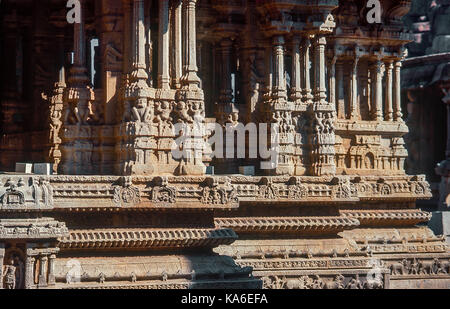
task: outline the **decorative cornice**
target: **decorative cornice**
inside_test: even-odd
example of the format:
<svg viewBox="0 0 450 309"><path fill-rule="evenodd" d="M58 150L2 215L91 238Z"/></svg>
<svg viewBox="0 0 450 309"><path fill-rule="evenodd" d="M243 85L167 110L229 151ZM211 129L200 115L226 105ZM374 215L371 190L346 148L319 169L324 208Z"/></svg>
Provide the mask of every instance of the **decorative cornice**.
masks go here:
<svg viewBox="0 0 450 309"><path fill-rule="evenodd" d="M377 224L388 221L391 224L411 225L423 222L428 222L431 218L431 213L426 212L419 210L341 210L340 212L343 217L351 218L356 219L360 221L361 225L372 224Z"/></svg>
<svg viewBox="0 0 450 309"><path fill-rule="evenodd" d="M171 248L194 247L215 247L221 245L228 245L232 243L238 238L232 229L163 229L159 230L151 229L110 229L108 230L77 230L71 231L69 236L61 239L60 246L61 249L102 249L145 248Z"/></svg>
<svg viewBox="0 0 450 309"><path fill-rule="evenodd" d="M230 228L237 232L277 232L294 231L298 232L302 231L312 231L315 233L334 232L354 228L359 226L359 222L357 219L340 217L260 217L244 217L240 218L215 218L215 225L224 228Z"/></svg>

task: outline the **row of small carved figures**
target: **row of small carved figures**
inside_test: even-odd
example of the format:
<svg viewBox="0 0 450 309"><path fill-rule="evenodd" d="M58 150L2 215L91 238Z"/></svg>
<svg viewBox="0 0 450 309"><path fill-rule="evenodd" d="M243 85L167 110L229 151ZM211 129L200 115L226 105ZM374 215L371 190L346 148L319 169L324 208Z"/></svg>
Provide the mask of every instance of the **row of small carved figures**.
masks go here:
<svg viewBox="0 0 450 309"><path fill-rule="evenodd" d="M382 278L379 274L378 276L367 275L367 279L363 282L358 274L354 275L349 281L342 274L338 274L332 280L322 279L319 275L309 276L306 275L299 278L290 278L274 276L275 277L263 277L262 280L264 289L384 289L384 284Z"/></svg>
<svg viewBox="0 0 450 309"><path fill-rule="evenodd" d="M350 252L349 248L339 252L336 249L331 252L322 252L314 253L309 249L305 251L290 250L280 251L260 251L245 253L236 252L232 254L234 259L244 259L257 258L261 259L272 258L282 258L286 259L293 258L304 258L311 259L315 257L329 257L336 258L343 257L348 258L351 256L361 256L368 257L372 256L372 252L370 248L366 249L362 249L365 251L354 252Z"/></svg>
<svg viewBox="0 0 450 309"><path fill-rule="evenodd" d="M415 258L413 259L403 259L402 261L393 263L390 265L391 275L419 275L423 274L434 275L450 275L450 260L442 260L435 258L432 260L418 260Z"/></svg>
<svg viewBox="0 0 450 309"><path fill-rule="evenodd" d="M113 277L109 278L103 273L100 273L97 278L94 278L85 273L83 275L79 276L74 275L70 270L66 275L65 279L67 284L81 283L82 281L86 283L89 282L95 282L103 284L109 279L113 281L122 280L126 277L131 283L135 283L138 281L153 280L157 280L165 282L171 279L184 279L193 281L201 279L203 277L207 277L210 279L224 280L227 277L239 275L237 276L244 275L249 276L254 269L250 267L246 267L240 268L236 267L235 271L231 273L227 273L223 271L211 273L199 272L193 270L188 274L183 274L180 269L176 274L168 274L165 270L160 274L152 274L148 273L144 276L138 276L133 271L128 277L121 276L116 273Z"/></svg>

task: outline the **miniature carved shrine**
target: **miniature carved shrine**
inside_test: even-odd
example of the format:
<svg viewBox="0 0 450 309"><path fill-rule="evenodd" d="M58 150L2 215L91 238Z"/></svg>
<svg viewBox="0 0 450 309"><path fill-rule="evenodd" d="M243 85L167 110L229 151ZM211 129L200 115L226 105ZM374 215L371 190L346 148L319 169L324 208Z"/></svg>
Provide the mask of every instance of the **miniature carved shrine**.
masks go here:
<svg viewBox="0 0 450 309"><path fill-rule="evenodd" d="M403 136L409 132L402 111L401 66L407 54L406 44L414 38L401 22L412 1L382 0L382 23L369 24L365 0L247 0L80 0L80 21L72 24L67 21L67 0L3 0L0 5L0 76L0 169L6 172L0 175L0 288L16 289L55 288L168 288L173 289L206 288L328 289L349 288L450 288L450 256L445 237L435 234L426 226L431 214L416 208L416 201L431 198L430 186L424 175L407 175L404 166L408 155ZM212 133L194 127L214 122L225 131L240 125L275 124L279 130L276 161L268 169L264 155L250 157L254 140L244 138L243 157L215 158L202 148ZM50 163L53 169L48 175L13 172L17 162ZM178 126L195 132L189 142L178 145L184 155L177 159L172 152L180 133L173 129Z"/></svg>

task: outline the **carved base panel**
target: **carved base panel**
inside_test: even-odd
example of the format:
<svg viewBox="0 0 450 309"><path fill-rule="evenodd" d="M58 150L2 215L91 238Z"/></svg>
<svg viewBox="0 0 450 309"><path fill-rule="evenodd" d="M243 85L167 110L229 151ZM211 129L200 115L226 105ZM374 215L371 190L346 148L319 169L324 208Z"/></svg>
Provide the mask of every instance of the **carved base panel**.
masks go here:
<svg viewBox="0 0 450 309"><path fill-rule="evenodd" d="M263 289L384 289L389 288L390 281L388 271L384 269L381 269L376 272L364 270L340 271L325 271L305 272L301 271L295 272L286 272L281 271L277 272L261 272L255 271L254 275L263 281Z"/></svg>
<svg viewBox="0 0 450 309"><path fill-rule="evenodd" d="M89 257L75 256L68 257L63 253L60 258L56 261L55 268L56 288L66 289L71 288L149 288L153 289L190 288L222 288L226 287L245 288L259 288L262 282L252 277L250 268L243 268L235 264L231 258L212 254L200 255L166 255L162 254L151 256L136 255L119 257L106 255Z"/></svg>

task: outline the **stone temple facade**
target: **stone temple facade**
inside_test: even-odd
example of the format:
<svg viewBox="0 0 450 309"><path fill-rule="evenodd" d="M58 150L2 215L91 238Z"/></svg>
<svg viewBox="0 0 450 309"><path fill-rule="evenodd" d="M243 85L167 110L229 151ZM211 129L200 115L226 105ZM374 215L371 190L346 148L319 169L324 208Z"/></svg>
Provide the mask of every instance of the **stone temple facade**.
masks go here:
<svg viewBox="0 0 450 309"><path fill-rule="evenodd" d="M408 175L404 168L408 155L403 137L409 132L402 111L401 66L408 52L404 46L414 38L401 21L410 9L410 1L382 0L382 24L368 24L366 0L231 0L81 0L80 23L68 24L66 0L5 0L1 2L0 167L6 172L0 175L0 287L12 289L207 288L326 289L353 288L450 288L450 255L444 236L436 235L426 226L431 214L416 208L416 201L433 197L424 175ZM172 151L181 133L173 129L180 124L187 130L211 122L230 130L242 124L276 124L278 140L276 162L268 169L262 169L265 156L251 157L253 141L245 138L244 157L217 159L202 148L212 132L197 129L188 142L177 145L185 155L175 159ZM13 174L16 162L53 163L53 175ZM250 165L256 173L247 172Z"/></svg>

